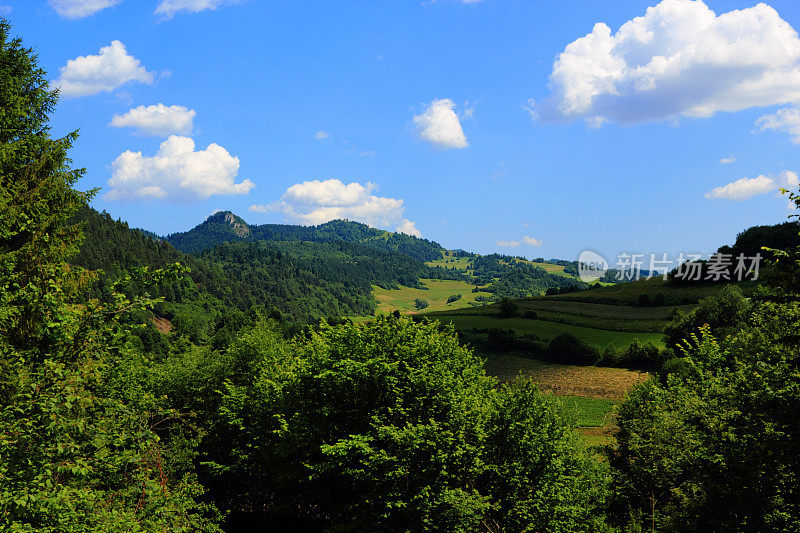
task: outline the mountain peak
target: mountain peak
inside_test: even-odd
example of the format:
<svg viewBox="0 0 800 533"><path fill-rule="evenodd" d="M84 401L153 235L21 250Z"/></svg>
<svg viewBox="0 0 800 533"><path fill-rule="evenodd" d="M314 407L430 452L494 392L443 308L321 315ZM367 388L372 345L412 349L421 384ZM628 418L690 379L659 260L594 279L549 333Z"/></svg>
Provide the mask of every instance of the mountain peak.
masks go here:
<svg viewBox="0 0 800 533"><path fill-rule="evenodd" d="M249 236L250 232L250 229L247 223L240 217L229 211L219 211L209 216L206 221L207 225L209 223L223 224L230 227L231 231L239 237L243 238Z"/></svg>

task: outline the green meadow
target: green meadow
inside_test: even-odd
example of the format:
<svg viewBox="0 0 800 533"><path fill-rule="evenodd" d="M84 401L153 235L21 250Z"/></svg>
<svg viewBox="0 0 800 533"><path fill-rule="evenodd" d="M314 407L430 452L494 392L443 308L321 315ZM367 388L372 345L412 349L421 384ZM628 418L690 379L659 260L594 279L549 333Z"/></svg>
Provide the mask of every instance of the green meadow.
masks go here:
<svg viewBox="0 0 800 533"><path fill-rule="evenodd" d="M377 302L376 313L388 314L396 310L402 313L409 313L418 312L414 302L418 299L424 299L429 303L425 311L442 311L453 310L468 307L470 302L475 302L475 297L482 295L489 298L490 293L481 292L475 293L471 292L476 285L461 281L450 280L420 279L421 283L427 288L423 289L402 286L398 289L385 289L373 285L373 294ZM461 294L461 298L451 303L447 303L448 298L456 294Z"/></svg>
<svg viewBox="0 0 800 533"><path fill-rule="evenodd" d="M495 315L465 314L430 314L429 318L452 324L457 331L463 331L476 329L511 329L517 334L526 334L533 333L543 339L549 339L564 333L568 333L601 350L608 344L612 344L618 349L624 349L635 340L642 342L652 342L655 346L663 347L662 334L657 332L641 332L617 331L553 322L537 319L530 319L518 317L510 318L502 318Z"/></svg>

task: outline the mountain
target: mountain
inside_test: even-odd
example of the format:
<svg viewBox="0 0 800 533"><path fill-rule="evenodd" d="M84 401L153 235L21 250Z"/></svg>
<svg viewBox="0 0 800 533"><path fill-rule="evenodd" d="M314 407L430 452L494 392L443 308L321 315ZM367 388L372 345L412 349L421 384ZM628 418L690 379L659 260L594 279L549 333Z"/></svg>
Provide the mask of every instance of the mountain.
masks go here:
<svg viewBox="0 0 800 533"><path fill-rule="evenodd" d="M315 226L306 226L277 224L249 225L240 217L229 211L221 211L210 216L202 223L188 231L175 233L166 237L167 241L177 249L186 253L196 253L225 242L258 241L295 241L328 242L339 241L360 244L374 249L392 252L398 252L423 262L439 259L446 250L439 243L399 233L394 233L373 228L361 223L343 220L335 220Z"/></svg>
<svg viewBox="0 0 800 533"><path fill-rule="evenodd" d="M290 322L309 323L328 316L369 315L375 310L375 300L371 293L373 284L389 289L404 286L421 288L420 278L462 279L463 273L428 266L412 256L430 254L431 243L406 236L395 237L361 224L339 221L314 227L270 225L250 227L240 218L229 212L216 213L192 230L163 239L130 227L126 223L86 206L77 217L83 224L85 238L76 257L71 261L74 265L100 272L94 291L95 298L110 298L113 283L140 267L159 268L176 263L186 266L190 273L177 281L159 286L154 290L166 300L156 307L157 314L171 321L176 329L197 338L210 335L215 323L225 322L232 311L244 312L256 307ZM175 248L170 240L195 253L190 254ZM271 240L253 237L256 232L271 236ZM134 293L150 290L144 287L129 287ZM411 250L408 254L389 249L393 247Z"/></svg>

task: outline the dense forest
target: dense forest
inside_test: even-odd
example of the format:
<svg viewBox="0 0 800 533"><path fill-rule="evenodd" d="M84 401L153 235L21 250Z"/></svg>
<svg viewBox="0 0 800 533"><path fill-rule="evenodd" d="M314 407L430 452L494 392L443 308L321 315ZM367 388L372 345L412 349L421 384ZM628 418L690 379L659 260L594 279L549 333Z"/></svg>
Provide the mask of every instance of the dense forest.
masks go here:
<svg viewBox="0 0 800 533"><path fill-rule="evenodd" d="M174 323L180 331L192 331L194 339L212 334L213 325L228 308L245 312L257 305L268 310L275 319L299 325L313 323L324 317L371 315L376 310L371 291L373 285L385 288L422 287L419 279L449 279L489 285L484 290L493 294L493 299L536 295L552 287L576 290L589 286L572 277L552 274L539 267L499 255L479 256L472 254L472 273L425 264L422 260L441 257L442 249L438 244L406 235L383 232L355 222L337 220L318 226L269 225L250 226L230 212L216 213L190 231L163 239L143 230L130 228L122 221L116 221L106 214L84 206L74 219L84 227L84 239L72 264L92 270L102 270L103 274L92 290L95 296L107 296L112 285L133 268L161 268L178 262L188 270L188 276L160 286L155 292L166 300L155 308L158 314ZM173 244L191 253L176 250Z"/></svg>
<svg viewBox="0 0 800 533"><path fill-rule="evenodd" d="M357 236L370 232L350 224L331 223L337 238L324 238L325 224L315 238L219 240L193 249L195 257L87 207L96 191L80 192L74 187L83 174L68 157L77 133L54 139L47 124L58 100L35 54L0 20L0 366L0 529L7 531L251 531L256 530L489 532L798 531L800 522L800 247L793 245L772 254L772 275L750 299L732 289L675 318L668 331L676 357L634 388L619 409L615 444L589 451L559 404L525 378L501 384L486 375L482 359L459 341L452 328L390 315L362 324L331 320L290 331L272 313L321 314L360 306L368 283L413 283L423 271L419 245L403 237L375 236L376 245ZM209 332L150 330L152 319L169 308L213 318ZM531 280L548 280L533 268L521 272ZM344 239L340 230L355 227L356 237ZM800 194L789 192L789 199L800 208Z"/></svg>
<svg viewBox="0 0 800 533"><path fill-rule="evenodd" d="M226 211L216 213L194 228L186 232L170 234L165 239L177 249L189 253L195 253L224 242L249 241L300 241L321 242L340 241L359 244L382 251L399 252L422 262L438 259L444 250L438 243L399 233L392 233L372 228L362 223L342 220L335 220L316 226L304 226L273 224L248 226L244 220L230 212Z"/></svg>

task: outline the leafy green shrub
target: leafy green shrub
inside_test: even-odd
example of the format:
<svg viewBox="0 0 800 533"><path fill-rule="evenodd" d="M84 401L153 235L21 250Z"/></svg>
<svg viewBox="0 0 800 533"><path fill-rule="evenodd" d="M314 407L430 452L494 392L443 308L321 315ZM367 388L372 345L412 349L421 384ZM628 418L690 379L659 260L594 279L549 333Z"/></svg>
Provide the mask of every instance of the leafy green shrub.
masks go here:
<svg viewBox="0 0 800 533"><path fill-rule="evenodd" d="M659 369L664 361L664 356L659 348L650 342L642 344L638 339L634 339L632 343L620 354L617 360L617 365L635 368L648 369Z"/></svg>
<svg viewBox="0 0 800 533"><path fill-rule="evenodd" d="M561 363L568 364L593 364L600 359L600 354L597 349L574 336L568 333L563 333L551 339L547 349L547 355L550 360Z"/></svg>
<svg viewBox="0 0 800 533"><path fill-rule="evenodd" d="M499 313L501 317L506 318L510 318L518 315L519 311L519 305L515 301L508 298L503 298L500 303L499 308Z"/></svg>
<svg viewBox="0 0 800 533"><path fill-rule="evenodd" d="M684 340L690 340L692 335L702 326L707 324L716 335L723 336L737 331L744 321L750 305L739 288L733 285L725 285L717 292L700 300L697 306L687 313L679 312L675 318L665 327L665 342L669 348L684 344Z"/></svg>
<svg viewBox="0 0 800 533"><path fill-rule="evenodd" d="M459 344L451 328L442 329L437 323L416 323L406 318L380 317L370 324L321 325L318 332L290 344L255 330L243 336L238 349L262 356L251 364L258 370L250 385L229 385L222 399L215 451L206 453L217 476L209 482L236 511L249 513L248 523L261 523L278 515L319 529L476 531L489 522L506 531L541 530L588 531L604 496L597 463L582 452L574 434L558 415L556 407L527 380L498 389L484 374L481 360Z"/></svg>
<svg viewBox="0 0 800 533"><path fill-rule="evenodd" d="M447 299L447 304L452 303L462 298L462 295L460 294L456 294L449 296Z"/></svg>

